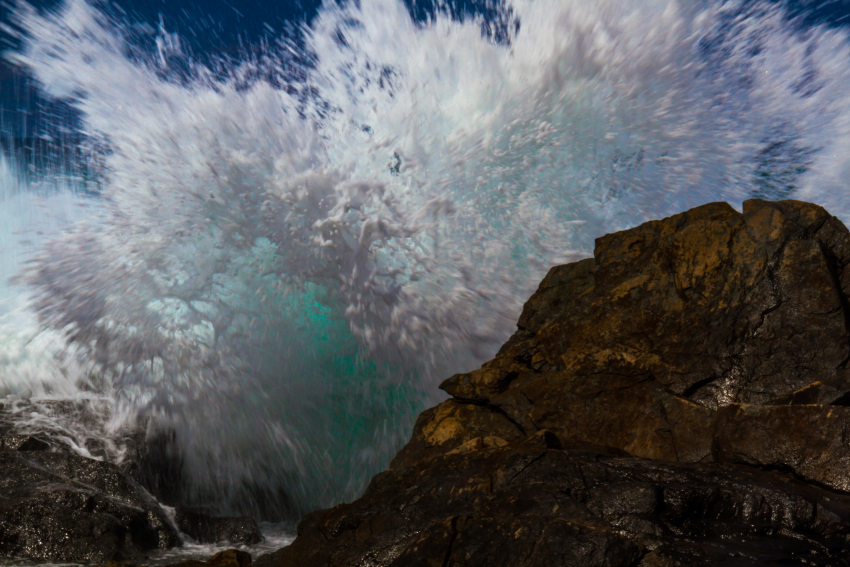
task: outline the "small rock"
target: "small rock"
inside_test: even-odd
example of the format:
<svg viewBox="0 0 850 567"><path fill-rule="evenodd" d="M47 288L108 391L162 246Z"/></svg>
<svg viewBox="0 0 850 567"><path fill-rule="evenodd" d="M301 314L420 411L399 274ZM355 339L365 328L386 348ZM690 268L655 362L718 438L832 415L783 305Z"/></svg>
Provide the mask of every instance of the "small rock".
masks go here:
<svg viewBox="0 0 850 567"><path fill-rule="evenodd" d="M258 543L264 539L255 519L248 517L214 517L197 510L185 508L177 508L175 519L178 529L200 543L217 543L226 542L234 544L243 544L248 545Z"/></svg>

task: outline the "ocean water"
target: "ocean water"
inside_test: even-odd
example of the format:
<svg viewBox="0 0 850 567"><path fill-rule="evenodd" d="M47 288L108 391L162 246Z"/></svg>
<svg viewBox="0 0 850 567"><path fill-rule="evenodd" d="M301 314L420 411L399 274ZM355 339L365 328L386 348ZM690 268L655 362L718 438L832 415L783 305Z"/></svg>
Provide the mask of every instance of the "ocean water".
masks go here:
<svg viewBox="0 0 850 567"><path fill-rule="evenodd" d="M242 20L189 3L180 18L142 6L66 0L46 8L19 3L5 13L6 59L32 86L2 127L44 141L25 152L10 143L0 166L0 404L9 428L53 436L86 455L121 463L132 457L134 430L173 440L183 502L293 524L304 512L355 498L407 440L418 412L442 399L436 386L450 374L478 367L511 335L522 306L550 266L589 256L595 237L718 199L739 207L744 198L796 198L818 202L847 223L850 219L850 45L841 4L687 0L507 0L503 3L411 5L395 0L272 6L248 23L238 4L228 5ZM233 25L254 29L242 37Z"/></svg>

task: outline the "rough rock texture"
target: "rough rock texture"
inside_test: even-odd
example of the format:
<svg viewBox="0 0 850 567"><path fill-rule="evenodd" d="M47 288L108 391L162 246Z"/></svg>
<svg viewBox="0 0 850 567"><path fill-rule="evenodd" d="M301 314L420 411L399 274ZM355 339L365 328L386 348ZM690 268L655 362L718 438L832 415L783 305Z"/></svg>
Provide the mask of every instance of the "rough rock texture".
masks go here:
<svg viewBox="0 0 850 567"><path fill-rule="evenodd" d="M5 435L0 439L0 557L16 557L65 562L86 562L129 559L155 549L169 548L180 544L179 538L156 501L139 485L116 466L66 452L52 451L49 442L32 437Z"/></svg>
<svg viewBox="0 0 850 567"><path fill-rule="evenodd" d="M838 565L850 565L850 407L850 324L850 231L821 208L804 202L747 200L742 214L720 202L597 239L594 258L552 269L524 308L515 334L482 369L451 377L440 386L453 397L420 415L409 443L357 501L305 516L293 545L256 560L255 566L507 566Z"/></svg>
<svg viewBox="0 0 850 567"><path fill-rule="evenodd" d="M198 510L186 508L178 508L175 515L175 522L179 530L199 543L212 543L225 542L233 544L244 544L248 545L261 542L263 538L257 522L251 517L215 517Z"/></svg>
<svg viewBox="0 0 850 567"><path fill-rule="evenodd" d="M376 477L361 500L306 516L293 545L256 561L255 566L372 565L413 566L618 566L663 565L661 558L679 559L682 565L716 565L726 560L731 565L771 565L770 560L808 560L810 565L849 565L850 498L808 485L777 472L767 472L740 465L686 464L612 456L586 450L549 448L553 434L543 431L531 439L501 447L469 449L440 455L415 466L395 467Z"/></svg>

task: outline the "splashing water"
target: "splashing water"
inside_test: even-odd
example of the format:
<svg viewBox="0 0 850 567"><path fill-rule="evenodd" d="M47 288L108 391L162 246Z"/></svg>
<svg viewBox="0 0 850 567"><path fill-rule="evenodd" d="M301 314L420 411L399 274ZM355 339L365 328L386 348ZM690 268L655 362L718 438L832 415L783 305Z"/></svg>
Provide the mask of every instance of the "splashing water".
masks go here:
<svg viewBox="0 0 850 567"><path fill-rule="evenodd" d="M428 22L416 22L397 0L326 5L303 35L303 45L284 41L219 73L189 59L163 25L152 53L135 47L127 28L84 0L68 0L58 11L44 13L19 5L15 22L26 47L8 57L29 69L48 95L67 100L82 113L82 132L97 151L99 191L92 197L68 186L41 195L12 171L0 171L3 186L0 237L0 276L19 274L17 285L0 288L16 309L1 305L0 393L7 394L5 418L18 429L47 431L100 458L122 459L127 428L173 431L179 447L186 500L280 518L355 497L406 440L417 412L439 399L435 385L453 372L469 370L492 356L513 330L520 308L550 266L590 255L594 237L710 201L792 197L816 201L850 221L850 98L850 47L846 30L817 26L796 28L777 4L659 0L518 0L496 7L501 33L483 34L481 19L454 20L438 11ZM13 235L15 222L30 230L46 220L20 214L39 198L68 219L22 249ZM85 405L85 415L55 408L68 400Z"/></svg>

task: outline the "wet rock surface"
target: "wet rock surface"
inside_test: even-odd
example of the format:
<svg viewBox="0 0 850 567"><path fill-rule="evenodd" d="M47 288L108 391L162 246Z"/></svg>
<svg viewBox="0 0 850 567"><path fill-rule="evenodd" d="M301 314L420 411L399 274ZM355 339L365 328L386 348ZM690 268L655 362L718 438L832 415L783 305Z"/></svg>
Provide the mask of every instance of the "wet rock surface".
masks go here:
<svg viewBox="0 0 850 567"><path fill-rule="evenodd" d="M261 542L263 538L257 521L250 517L216 517L203 511L187 508L178 508L175 515L175 522L179 530L199 543L224 543L249 545Z"/></svg>
<svg viewBox="0 0 850 567"><path fill-rule="evenodd" d="M619 566L676 564L689 565L771 565L770 561L807 561L809 565L848 565L850 497L808 485L778 472L768 472L739 465L675 463L615 456L574 448L548 448L542 438L503 446L443 454L416 466L396 467L376 477L361 500L307 516L300 525L295 544L257 560L254 565L433 565L506 566L593 565Z"/></svg>
<svg viewBox="0 0 850 567"><path fill-rule="evenodd" d="M232 549L217 553L210 559L206 561L189 560L169 565L165 567L251 567L251 557L249 553L238 550ZM96 567L140 567L135 563L109 561Z"/></svg>
<svg viewBox="0 0 850 567"><path fill-rule="evenodd" d="M440 386L453 397L419 416L410 442L357 501L306 515L291 546L255 560L257 566L495 566L850 565L850 451L846 442L850 418L850 331L850 231L820 207L802 202L750 200L741 213L720 202L597 239L594 258L552 269L525 306L515 334L482 369L451 377Z"/></svg>
<svg viewBox="0 0 850 567"><path fill-rule="evenodd" d="M179 537L159 505L148 493L117 466L57 449L45 440L34 437L5 434L0 442L0 557L12 557L61 562L92 562L137 558L152 550L169 548L180 544Z"/></svg>

